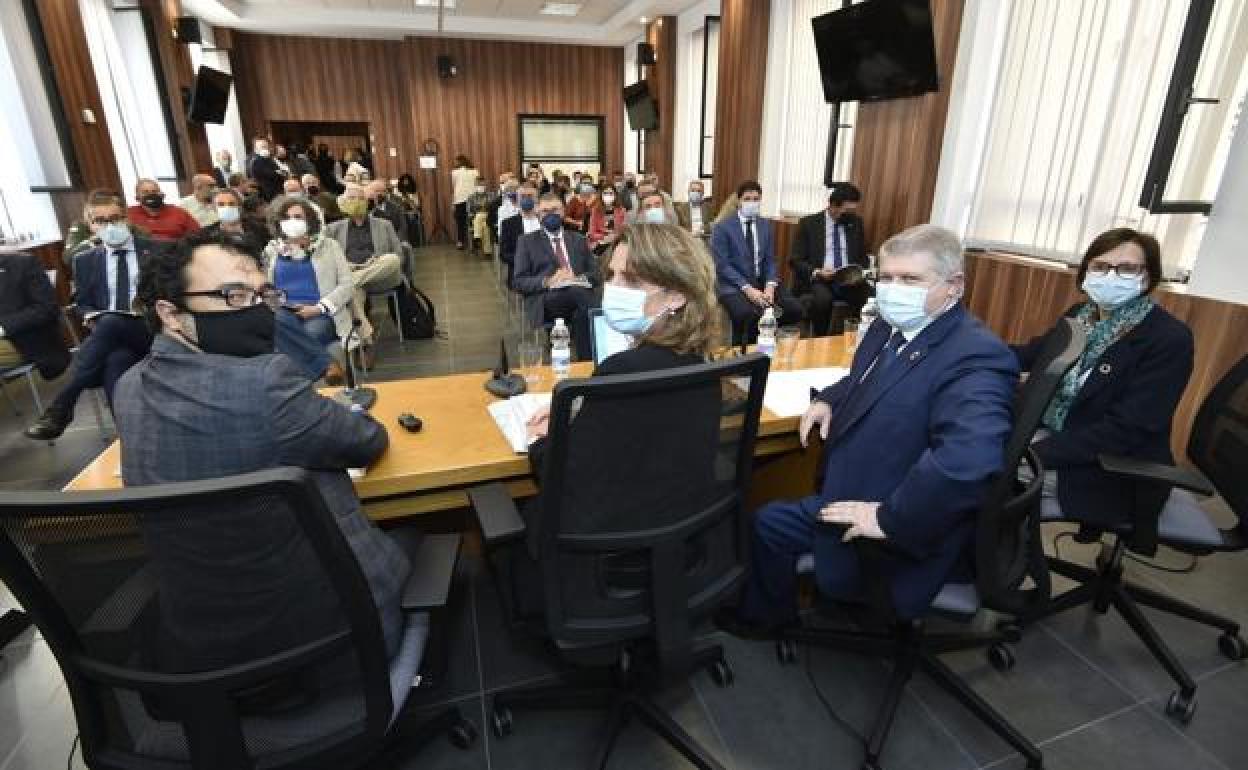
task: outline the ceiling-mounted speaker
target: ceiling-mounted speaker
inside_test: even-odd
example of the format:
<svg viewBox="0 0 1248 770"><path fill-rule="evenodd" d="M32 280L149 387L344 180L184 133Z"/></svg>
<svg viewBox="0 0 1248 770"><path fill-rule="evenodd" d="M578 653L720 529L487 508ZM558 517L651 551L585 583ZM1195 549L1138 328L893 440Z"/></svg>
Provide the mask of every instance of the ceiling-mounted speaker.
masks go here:
<svg viewBox="0 0 1248 770"><path fill-rule="evenodd" d="M175 23L175 34L178 41L184 44L202 44L202 37L199 19L193 16L181 16L176 18Z"/></svg>
<svg viewBox="0 0 1248 770"><path fill-rule="evenodd" d="M652 66L656 64L655 50L654 46L646 42L641 42L637 44L637 63L642 66Z"/></svg>
<svg viewBox="0 0 1248 770"><path fill-rule="evenodd" d="M457 68L452 59L449 55L439 55L437 58L437 68L439 77L444 78L451 78L457 76Z"/></svg>

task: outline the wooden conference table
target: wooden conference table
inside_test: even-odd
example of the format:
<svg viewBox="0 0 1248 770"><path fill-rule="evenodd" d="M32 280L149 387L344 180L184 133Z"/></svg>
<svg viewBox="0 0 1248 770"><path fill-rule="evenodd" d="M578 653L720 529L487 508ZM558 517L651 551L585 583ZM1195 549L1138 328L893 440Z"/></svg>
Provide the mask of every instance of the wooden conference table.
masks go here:
<svg viewBox="0 0 1248 770"><path fill-rule="evenodd" d="M354 483L368 515L376 521L467 507L467 488L486 482L503 481L515 499L533 495L536 491L527 456L514 453L485 407L496 399L482 388L490 374L482 372L376 383L378 398L371 412L389 431L390 444L384 455ZM754 476L751 498L758 501L809 494L818 452L802 451L796 433L798 417L781 417L764 408L754 454L761 460ZM851 357L841 336L799 340L792 365L773 365L773 371L847 366ZM120 488L120 444L116 441L89 464L64 488L69 492ZM397 415L407 411L423 419L423 431L411 434L397 426ZM554 382L549 369L543 366L535 391L551 391ZM586 376L593 370L590 363L579 363L573 366L573 376Z"/></svg>

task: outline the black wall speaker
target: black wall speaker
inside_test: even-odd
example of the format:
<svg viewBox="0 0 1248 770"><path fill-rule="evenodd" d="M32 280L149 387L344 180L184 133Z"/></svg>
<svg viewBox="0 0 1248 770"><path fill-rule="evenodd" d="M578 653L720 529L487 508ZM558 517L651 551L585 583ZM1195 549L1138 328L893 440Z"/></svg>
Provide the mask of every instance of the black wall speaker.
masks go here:
<svg viewBox="0 0 1248 770"><path fill-rule="evenodd" d="M449 55L439 55L437 58L437 66L439 78L450 78L457 76L457 68L452 59Z"/></svg>
<svg viewBox="0 0 1248 770"><path fill-rule="evenodd" d="M176 18L175 23L176 36L179 42L183 44L198 44L202 43L202 38L200 26L198 18L193 16L182 16Z"/></svg>
<svg viewBox="0 0 1248 770"><path fill-rule="evenodd" d="M646 42L640 42L637 46L637 61L640 66L652 66L656 63L654 46Z"/></svg>

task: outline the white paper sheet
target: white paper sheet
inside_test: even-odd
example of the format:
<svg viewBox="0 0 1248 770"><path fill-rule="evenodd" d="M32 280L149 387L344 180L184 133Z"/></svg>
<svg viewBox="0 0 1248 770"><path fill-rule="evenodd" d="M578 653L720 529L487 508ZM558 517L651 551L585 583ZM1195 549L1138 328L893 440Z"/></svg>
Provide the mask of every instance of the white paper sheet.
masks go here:
<svg viewBox="0 0 1248 770"><path fill-rule="evenodd" d="M769 373L764 396L764 406L779 417L793 417L803 415L810 403L810 389L821 390L835 383L848 374L848 369L836 367L788 371L773 371Z"/></svg>
<svg viewBox="0 0 1248 770"><path fill-rule="evenodd" d="M502 433L515 452L522 454L527 453L528 446L526 424L528 418L543 406L549 406L551 399L551 393L526 393L508 399L496 401L488 405L487 409Z"/></svg>

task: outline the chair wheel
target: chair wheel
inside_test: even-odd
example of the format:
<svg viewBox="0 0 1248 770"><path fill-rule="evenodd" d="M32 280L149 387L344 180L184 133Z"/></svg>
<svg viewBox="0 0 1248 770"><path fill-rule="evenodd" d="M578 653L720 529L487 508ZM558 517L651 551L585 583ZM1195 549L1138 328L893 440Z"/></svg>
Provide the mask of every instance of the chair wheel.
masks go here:
<svg viewBox="0 0 1248 770"><path fill-rule="evenodd" d="M1236 634L1224 633L1218 640L1218 647L1222 654L1229 659L1235 661L1242 660L1248 657L1248 646L1242 638Z"/></svg>
<svg viewBox="0 0 1248 770"><path fill-rule="evenodd" d="M992 645L987 649L986 653L988 661L996 671L1004 673L1009 671L1015 666L1015 658L1009 647L1001 643L997 643Z"/></svg>
<svg viewBox="0 0 1248 770"><path fill-rule="evenodd" d="M735 676L733 670L723 659L714 661L710 666L708 670L713 681L717 686L722 688L730 686L735 682Z"/></svg>
<svg viewBox="0 0 1248 770"><path fill-rule="evenodd" d="M1182 691L1175 691L1169 696L1165 708L1166 714L1183 724L1189 724L1196 710L1197 705L1194 693L1185 695Z"/></svg>
<svg viewBox="0 0 1248 770"><path fill-rule="evenodd" d="M1001 634L1005 641L1011 644L1015 644L1021 641L1022 637L1022 627L1015 622L1011 621L1001 621L996 628L997 632Z"/></svg>
<svg viewBox="0 0 1248 770"><path fill-rule="evenodd" d="M776 643L776 654L780 663L784 665L790 665L796 663L798 658L797 644L791 640L781 640Z"/></svg>
<svg viewBox="0 0 1248 770"><path fill-rule="evenodd" d="M491 722L492 730L496 738L501 739L505 738L512 733L513 725L512 715L511 710L505 707L499 708L496 707L491 714Z"/></svg>
<svg viewBox="0 0 1248 770"><path fill-rule="evenodd" d="M472 721L465 719L460 719L448 732L448 738L455 747L461 750L467 750L474 745L479 735L476 725Z"/></svg>

